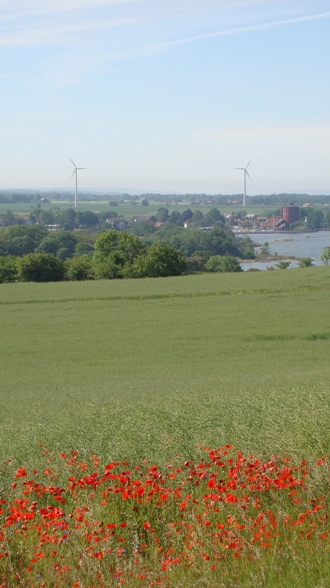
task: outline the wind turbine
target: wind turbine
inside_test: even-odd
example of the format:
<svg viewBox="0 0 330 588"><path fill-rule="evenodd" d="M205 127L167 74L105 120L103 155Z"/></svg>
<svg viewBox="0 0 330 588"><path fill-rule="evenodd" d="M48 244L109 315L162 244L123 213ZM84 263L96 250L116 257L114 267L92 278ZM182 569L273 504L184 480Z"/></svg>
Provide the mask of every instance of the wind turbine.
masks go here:
<svg viewBox="0 0 330 588"><path fill-rule="evenodd" d="M251 180L251 178L247 170L247 169L250 164L252 160L250 158L250 160L244 169L243 167L240 168L233 168L237 170L242 170L244 173L244 188L243 203L244 208L246 205L246 176L248 176Z"/></svg>
<svg viewBox="0 0 330 588"><path fill-rule="evenodd" d="M77 207L77 171L79 170L86 169L88 168L81 167L77 167L76 165L70 157L70 159L75 168L71 177L71 180L75 174L75 207Z"/></svg>

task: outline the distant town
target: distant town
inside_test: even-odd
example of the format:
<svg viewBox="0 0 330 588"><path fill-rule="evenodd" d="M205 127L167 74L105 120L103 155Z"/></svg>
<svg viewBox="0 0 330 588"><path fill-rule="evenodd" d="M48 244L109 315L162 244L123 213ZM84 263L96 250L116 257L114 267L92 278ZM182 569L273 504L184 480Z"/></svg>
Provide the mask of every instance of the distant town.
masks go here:
<svg viewBox="0 0 330 588"><path fill-rule="evenodd" d="M130 228L140 236L159 230L165 225L204 230L209 230L219 223L227 226L233 233L330 230L330 195L284 194L263 195L247 197L244 205L243 195L171 194L143 194L137 195L113 193L81 192L76 199L72 192L59 192L26 190L1 191L0 193L0 226L4 227L19 224L38 224L51 231L62 230L84 229L95 231L107 229L126 230Z"/></svg>
<svg viewBox="0 0 330 588"><path fill-rule="evenodd" d="M280 214L275 216L275 212L272 217L259 216L255 214L246 214L243 218L239 218L233 214L226 214L225 217L227 222L234 232L255 232L278 231L288 231L293 224L297 223L301 220L300 213L300 207L292 203L288 205L280 207ZM302 208L307 208L312 206L311 203L305 203ZM307 215L305 218L305 222L307 225Z"/></svg>

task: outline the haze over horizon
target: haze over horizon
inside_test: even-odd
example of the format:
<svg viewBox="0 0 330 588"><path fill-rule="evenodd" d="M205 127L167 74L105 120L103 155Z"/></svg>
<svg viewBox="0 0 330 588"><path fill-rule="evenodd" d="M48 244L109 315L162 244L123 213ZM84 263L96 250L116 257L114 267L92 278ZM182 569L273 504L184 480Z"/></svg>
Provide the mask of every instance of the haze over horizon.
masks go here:
<svg viewBox="0 0 330 588"><path fill-rule="evenodd" d="M328 104L330 77L328 65L330 9L330 0L298 0L208 0L48 0L0 0L1 91L0 104L2 113L3 141L0 189L38 189L74 191L73 167L70 158L80 167L87 167L78 176L78 190L137 193L242 194L243 173L233 168L245 167L251 158L246 195L285 193L326 194L330 192L328 149L330 134L330 115Z"/></svg>

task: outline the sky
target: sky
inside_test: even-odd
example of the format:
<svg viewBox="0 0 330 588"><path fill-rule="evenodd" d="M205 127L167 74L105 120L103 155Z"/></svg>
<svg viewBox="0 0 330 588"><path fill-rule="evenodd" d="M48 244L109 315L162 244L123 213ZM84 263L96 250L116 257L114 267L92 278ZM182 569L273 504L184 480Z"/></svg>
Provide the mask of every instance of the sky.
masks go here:
<svg viewBox="0 0 330 588"><path fill-rule="evenodd" d="M78 191L91 191L140 193L239 194L243 192L243 170L248 164L247 195L286 193L330 194L330 66L330 0L153 0L0 0L0 103L2 144L0 166L0 189L74 190L73 160L77 166L87 168L78 172Z"/></svg>

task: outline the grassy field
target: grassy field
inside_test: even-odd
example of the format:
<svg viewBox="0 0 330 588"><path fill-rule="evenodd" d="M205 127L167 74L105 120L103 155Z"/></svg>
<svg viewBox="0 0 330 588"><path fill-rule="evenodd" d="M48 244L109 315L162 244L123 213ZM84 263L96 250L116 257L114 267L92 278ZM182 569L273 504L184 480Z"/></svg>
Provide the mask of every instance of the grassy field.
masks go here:
<svg viewBox="0 0 330 588"><path fill-rule="evenodd" d="M46 473L48 455L52 455L53 479L66 488L73 450L92 472L97 455L99 468L110 462L153 463L162 471L178 466L180 482L180 499L170 480L163 492L172 497L165 518L179 512L186 481L184 463L205 464L205 445L213 449L229 444L247 456L255 456L268 463L276 454L295 467L306 459L308 470L296 507L284 484L285 499L272 490L267 493L262 507L272 528L270 511L281 517L289 500L292 529L268 539L270 555L263 555L262 545L247 550L248 539L235 539L236 553L225 558L220 572L214 557L216 540L231 551L223 538L197 541L191 567L182 568L182 548L172 538L173 556L160 564L162 573L156 575L159 555L152 541L139 564L140 583L136 584L129 557L124 566L120 553L111 574L95 546L90 575L70 576L49 576L49 560L39 562L36 572L44 578L45 584L22 572L32 565L0 559L0 586L104 586L123 584L130 586L190 586L196 582L203 586L300 586L325 588L330 583L329 546L324 540L328 532L326 519L312 524L316 543L302 539L299 516L311 509L311 501L329 499L329 466L323 461L330 451L330 411L329 376L330 325L329 304L330 272L328 267L254 273L184 276L179 278L48 284L2 284L0 289L1 343L1 373L0 454L2 481L0 497L5 495L16 474L18 485L12 492L24 491L17 468ZM204 504L202 512L189 507L189 521L196 523L195 536L199 537L210 509L204 505L206 487L197 487L195 499ZM107 506L107 520L115 524L133 519L138 526L132 499L125 515L120 502ZM139 511L140 524L159 525L159 508L151 514L147 502ZM243 525L235 505L226 506L232 524ZM101 520L99 495L93 507L94 520ZM241 504L247 491L238 488L234 498ZM89 495L83 483L81 491L80 508ZM220 525L213 510L210 525ZM213 554L211 560L202 556L203 549ZM254 518L243 524L252 529ZM34 553L33 541L25 553ZM58 455L65 454L65 468ZM90 497L98 496L96 486ZM144 474L149 485L150 471ZM160 542L161 531L155 532ZM1 570L5 581L1 585Z"/></svg>
<svg viewBox="0 0 330 588"><path fill-rule="evenodd" d="M135 206L128 202L120 203L115 207L109 206L110 196L106 201L84 202L78 202L77 211L85 212L83 211L103 212L113 210L128 219L135 215L155 215L162 206L166 207L170 213L177 210L181 213L191 207L192 211L199 210L206 215L214 206L213 204L196 204L192 205L189 201L183 203L163 204L159 202L150 202L149 206L141 206L138 202ZM276 207L267 205L261 206L253 205L244 207L237 205L219 205L215 206L224 214L232 212L244 211L248 214L254 214L261 215L267 211L273 211ZM11 210L14 214L27 215L36 208L36 204L31 203L25 204L24 203L8 204L0 203L0 214ZM56 209L65 210L73 207L74 203L74 199L71 201L56 201L41 204L42 209L47 211Z"/></svg>
<svg viewBox="0 0 330 588"><path fill-rule="evenodd" d="M247 450L288 449L305 450L304 421L314 403L327 398L326 388L329 377L330 318L328 308L330 273L326 267L300 270L240 274L187 276L172 279L45 284L3 284L0 289L1 337L1 406L2 445L7 456L11 445L18 441L19 453L24 449L19 429L33 422L33 433L42 439L44 435L63 448L85 446L87 451L109 450L114 458L133 455L162 457L167 437L172 437L181 452L185 446L192 452L196 443L217 444L232 442ZM309 434L310 441L319 432L324 417ZM324 443L330 441L326 420L326 427L321 436ZM19 428L13 441L10 432L14 422ZM278 434L274 440L274 427L279 427Z"/></svg>

